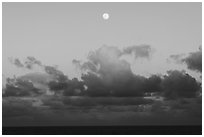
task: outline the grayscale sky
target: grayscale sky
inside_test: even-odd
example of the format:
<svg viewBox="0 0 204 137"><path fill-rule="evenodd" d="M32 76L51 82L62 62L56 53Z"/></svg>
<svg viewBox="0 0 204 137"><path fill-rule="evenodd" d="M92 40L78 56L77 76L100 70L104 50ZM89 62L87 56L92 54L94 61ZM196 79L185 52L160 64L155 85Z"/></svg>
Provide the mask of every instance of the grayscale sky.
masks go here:
<svg viewBox="0 0 204 137"><path fill-rule="evenodd" d="M6 77L15 74L22 74L22 69L17 68L8 61L9 57L16 57L22 59L28 56L33 56L47 65L58 65L60 70L61 70L70 77L79 76L77 71L72 63L73 59L85 60L90 50L91 51L97 49L103 45L115 46L121 49L128 46L144 44L148 44L154 48L154 53L149 60L139 60L135 61L130 59L131 66L134 73L139 74L146 75L158 73L164 73L168 70L173 69L186 69L186 65L177 65L173 63L167 63L166 60L170 55L174 54L187 53L197 51L202 42L202 3L3 3L3 75ZM105 12L109 13L110 17L108 20L103 20L102 15ZM188 69L189 73L195 73L189 70ZM194 74L198 77L197 73Z"/></svg>

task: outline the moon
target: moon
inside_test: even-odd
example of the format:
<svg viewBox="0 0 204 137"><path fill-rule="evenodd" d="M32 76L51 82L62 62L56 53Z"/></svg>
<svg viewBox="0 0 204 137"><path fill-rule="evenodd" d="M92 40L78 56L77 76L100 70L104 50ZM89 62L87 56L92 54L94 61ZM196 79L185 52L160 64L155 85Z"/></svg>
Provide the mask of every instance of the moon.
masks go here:
<svg viewBox="0 0 204 137"><path fill-rule="evenodd" d="M109 14L108 13L104 13L103 15L103 19L106 20L110 19L109 18Z"/></svg>

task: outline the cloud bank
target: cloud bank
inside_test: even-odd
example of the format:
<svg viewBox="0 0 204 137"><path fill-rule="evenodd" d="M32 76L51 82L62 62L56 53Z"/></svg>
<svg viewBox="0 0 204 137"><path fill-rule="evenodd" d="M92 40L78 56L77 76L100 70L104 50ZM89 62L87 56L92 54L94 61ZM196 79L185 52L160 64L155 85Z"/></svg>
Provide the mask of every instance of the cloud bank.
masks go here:
<svg viewBox="0 0 204 137"><path fill-rule="evenodd" d="M19 68L34 70L36 65L41 68L43 72L39 73L29 73L22 76L12 78L8 78L6 86L3 90L3 125L13 126L56 125L95 125L127 125L125 124L134 125L190 125L201 125L202 113L201 83L197 81L191 76L184 71L173 70L169 70L166 74L162 75L153 74L149 77L134 74L131 69L131 64L126 61L122 56L133 56L135 60L141 58L147 59L151 57L152 49L149 45L141 45L128 47L121 50L112 46L104 46L88 54L87 60L83 61L75 59L71 62L75 65L82 71L81 79L75 78L71 79L56 67L43 64L38 60L33 57L27 57L24 62L16 58L9 61ZM201 55L201 51L189 53L188 56L182 55L172 55L171 58L181 63L186 63L190 69L200 72L199 61ZM48 95L46 91L50 91L55 95Z"/></svg>
<svg viewBox="0 0 204 137"><path fill-rule="evenodd" d="M14 65L18 64L17 67L21 66L30 69L32 69L34 65L41 67L49 80L45 80L45 78L41 77L34 78L30 78L32 86L36 89L36 79L42 83L47 86L48 89L57 95L70 96L81 96L100 97L104 96L111 97L133 97L131 96L140 97L144 97L148 93L157 93L161 96L163 96L168 99L173 99L183 97L192 98L197 96L199 91L201 91L201 84L199 83L191 76L184 71L172 70L168 71L166 75L153 75L147 78L143 76L137 75L134 74L131 69L131 65L124 59L123 60L123 55L132 55L133 53L135 59L142 58L149 58L151 53L152 49L149 45L141 45L137 46L133 46L125 48L121 50L116 47L110 46L103 46L96 50L89 53L86 61L84 62L75 59L72 61L78 68L82 70L81 80L76 78L70 79L61 71L55 67L42 64L41 62L33 57L27 57L25 62L23 64L19 59L15 59ZM198 68L196 63L191 63L198 60L201 56L201 49L200 51L192 53L188 56L184 58L183 55L170 56L174 59L183 62L185 61L194 66L194 68ZM7 85L5 92L8 92L11 88ZM17 84L12 89L14 90ZM194 61L187 61L192 59Z"/></svg>

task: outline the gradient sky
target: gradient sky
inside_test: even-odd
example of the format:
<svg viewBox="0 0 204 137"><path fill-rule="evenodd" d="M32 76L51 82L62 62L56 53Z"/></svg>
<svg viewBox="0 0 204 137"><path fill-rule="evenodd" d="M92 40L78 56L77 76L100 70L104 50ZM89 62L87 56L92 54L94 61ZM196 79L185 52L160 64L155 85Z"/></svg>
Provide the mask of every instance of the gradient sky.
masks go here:
<svg viewBox="0 0 204 137"><path fill-rule="evenodd" d="M150 60L129 60L132 65L132 71L137 74L146 75L158 73L164 73L168 70L173 69L185 69L187 70L185 65L178 65L171 63L167 63L166 60L170 55L174 54L187 53L197 51L199 46L202 44L202 3L3 3L3 75L6 77L11 76L14 74L21 74L25 73L24 70L17 68L8 61L8 57L14 57L22 59L28 56L33 56L37 59L48 65L58 65L60 70L61 70L70 77L79 76L77 71L72 63L73 59L85 60L89 52L89 51L97 49L103 45L115 46L121 49L128 46L144 44L150 45L154 48L154 52ZM102 15L105 12L109 13L110 17L109 20L103 20ZM200 75L188 70L191 73L196 77Z"/></svg>

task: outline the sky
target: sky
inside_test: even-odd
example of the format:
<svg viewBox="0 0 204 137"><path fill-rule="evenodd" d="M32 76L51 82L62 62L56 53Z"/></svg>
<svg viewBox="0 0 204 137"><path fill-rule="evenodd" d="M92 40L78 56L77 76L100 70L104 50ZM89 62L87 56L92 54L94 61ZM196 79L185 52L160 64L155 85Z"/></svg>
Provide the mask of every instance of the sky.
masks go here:
<svg viewBox="0 0 204 137"><path fill-rule="evenodd" d="M3 126L52 126L85 125L202 125L202 119L202 17L202 3L9 3L3 2L3 38L2 55L3 73L2 104ZM103 20L103 13L109 13L109 19Z"/></svg>
<svg viewBox="0 0 204 137"><path fill-rule="evenodd" d="M6 77L14 75L20 75L25 72L20 69L18 69L9 62L8 58L11 57L24 59L28 56L32 56L49 65L57 65L66 74L70 77L80 77L79 73L72 63L72 59L85 60L90 51L95 50L104 45L113 46L120 48L122 48L134 45L148 44L154 48L154 53L151 58L151 60L142 60L137 62L130 59L131 68L134 73L149 76L150 74L163 73L172 68L185 69L188 71L185 66L177 65L173 63L167 63L166 60L171 54L189 53L197 50L202 43L202 32L201 3L3 3L3 75ZM109 13L110 17L108 20L104 20L102 16L104 12ZM198 75L190 72L198 78Z"/></svg>

